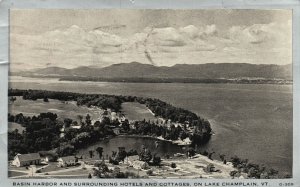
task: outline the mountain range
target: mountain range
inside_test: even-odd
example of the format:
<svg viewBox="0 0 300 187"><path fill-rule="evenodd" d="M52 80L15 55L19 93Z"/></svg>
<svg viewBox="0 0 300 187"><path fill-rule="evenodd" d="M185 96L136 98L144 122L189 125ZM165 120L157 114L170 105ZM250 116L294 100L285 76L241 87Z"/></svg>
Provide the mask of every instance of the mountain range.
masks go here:
<svg viewBox="0 0 300 187"><path fill-rule="evenodd" d="M72 69L68 69L59 67L50 67L15 73L11 75L15 75L33 77L39 76L72 77L101 78L109 79L120 78L126 78L167 79L226 79L249 78L276 79L292 80L292 64L283 65L267 64L269 65L258 64L260 65L241 63L222 63L214 64L216 63L198 64L177 64L171 67L163 66L157 66L135 62L130 63L126 63L116 64L102 68L83 66Z"/></svg>

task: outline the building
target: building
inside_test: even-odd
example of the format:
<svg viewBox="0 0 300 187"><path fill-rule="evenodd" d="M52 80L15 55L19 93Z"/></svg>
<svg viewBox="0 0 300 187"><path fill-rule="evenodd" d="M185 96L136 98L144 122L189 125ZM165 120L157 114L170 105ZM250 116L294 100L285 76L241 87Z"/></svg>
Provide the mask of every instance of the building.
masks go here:
<svg viewBox="0 0 300 187"><path fill-rule="evenodd" d="M62 167L73 166L77 164L77 158L76 160L75 156L65 156L67 157L62 157L57 160L58 162L58 167Z"/></svg>
<svg viewBox="0 0 300 187"><path fill-rule="evenodd" d="M57 161L58 155L56 153L48 151L40 151L39 153L41 157L41 162L42 164L46 164L50 162L54 162Z"/></svg>
<svg viewBox="0 0 300 187"><path fill-rule="evenodd" d="M41 162L41 158L39 154L40 153L31 153L27 154L18 154L15 156L13 162L12 160L12 165L19 167L26 166L35 165L39 165Z"/></svg>
<svg viewBox="0 0 300 187"><path fill-rule="evenodd" d="M150 168L149 167L148 163L147 163L143 161L142 161L137 160L133 162L132 167L136 169L142 169L146 170Z"/></svg>
<svg viewBox="0 0 300 187"><path fill-rule="evenodd" d="M117 128L113 128L113 132L117 135L118 135L122 132L120 132L120 128L116 127Z"/></svg>
<svg viewBox="0 0 300 187"><path fill-rule="evenodd" d="M135 168L136 169L148 169L149 167L148 163L139 160L139 156L137 155L133 155L135 156L129 156L125 158L125 163L126 163L131 167Z"/></svg>

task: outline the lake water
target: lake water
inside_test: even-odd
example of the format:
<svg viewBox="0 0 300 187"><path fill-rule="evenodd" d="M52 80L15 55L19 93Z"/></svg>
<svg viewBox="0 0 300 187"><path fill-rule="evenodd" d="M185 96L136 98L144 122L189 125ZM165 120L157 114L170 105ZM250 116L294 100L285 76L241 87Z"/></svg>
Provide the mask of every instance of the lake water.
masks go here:
<svg viewBox="0 0 300 187"><path fill-rule="evenodd" d="M146 147L150 150L152 154L157 154L158 156L165 157L167 153L169 156L173 156L176 153L184 153L184 148L181 146L179 146L167 141L158 141L159 143L157 147L156 147L155 143L156 139L150 137L122 136L118 136L111 139L108 139L94 144L89 146L89 147L79 150L78 154L76 155L82 155L86 158L89 158L89 150L96 150L97 147L103 147L103 155L106 159L106 155L110 156L112 155L112 151L118 151L118 147L125 147L127 152L128 151L132 150L131 149L139 151L141 151L142 145ZM97 156L97 154L95 151L94 155Z"/></svg>
<svg viewBox="0 0 300 187"><path fill-rule="evenodd" d="M10 87L22 89L41 89L59 91L123 95L130 95L157 98L170 103L175 106L184 108L192 111L209 120L215 133L208 144L199 149L214 151L219 154L224 154L228 157L236 155L242 158L247 158L252 162L266 165L288 173L292 173L292 146L293 98L291 85L277 85L215 84L195 84L173 83L117 83L95 82L81 82L59 81L56 79L26 79L18 77L12 77Z"/></svg>

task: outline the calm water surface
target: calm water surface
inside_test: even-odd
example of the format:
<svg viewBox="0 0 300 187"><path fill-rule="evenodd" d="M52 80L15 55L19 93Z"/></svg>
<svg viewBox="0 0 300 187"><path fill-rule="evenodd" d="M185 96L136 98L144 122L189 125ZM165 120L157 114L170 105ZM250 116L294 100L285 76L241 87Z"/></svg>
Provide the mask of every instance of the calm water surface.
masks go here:
<svg viewBox="0 0 300 187"><path fill-rule="evenodd" d="M94 93L124 95L130 95L157 98L170 103L176 106L190 110L207 119L211 122L215 134L207 145L200 148L230 156L236 155L243 158L247 158L253 162L267 165L288 173L292 172L292 85L257 85L227 84L194 84L172 83L116 83L94 82L78 82L62 81L60 82L55 79L26 79L18 77L12 77L10 87L22 89L41 89L59 91L65 91L87 93Z"/></svg>
<svg viewBox="0 0 300 187"><path fill-rule="evenodd" d="M156 154L162 157L165 157L167 153L171 156L172 156L176 153L184 153L184 147L173 144L171 142L163 141L159 141L159 143L157 147L155 145L155 141L157 141L156 139L148 137L142 137L122 136L117 136L117 137L99 142L89 146L89 147L79 150L79 151L78 155L83 155L87 158L89 158L89 155L88 151L91 150L95 150L98 146L103 147L103 155L106 156L106 155L110 156L112 155L112 151L117 151L119 146L120 147L125 147L127 152L128 151L132 149L135 150L140 151L142 147L142 145L146 146L151 152L152 154ZM96 151L94 154L97 155Z"/></svg>

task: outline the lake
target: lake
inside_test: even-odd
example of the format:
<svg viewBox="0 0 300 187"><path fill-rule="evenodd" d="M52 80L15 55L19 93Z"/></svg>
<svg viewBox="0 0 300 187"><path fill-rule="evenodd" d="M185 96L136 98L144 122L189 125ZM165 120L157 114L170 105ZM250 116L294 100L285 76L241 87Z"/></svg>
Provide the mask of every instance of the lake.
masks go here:
<svg viewBox="0 0 300 187"><path fill-rule="evenodd" d="M176 153L184 153L184 148L181 146L179 146L167 141L157 141L159 142L157 148L155 144L156 139L149 137L126 136L117 136L91 145L86 148L82 149L80 149L77 155L81 156L82 154L84 158L89 158L89 150L96 150L97 147L103 147L103 155L106 159L106 155L110 156L112 155L112 151L118 151L118 147L125 147L127 152L128 151L132 150L131 149L139 151L141 151L142 145L146 147L150 150L152 154L157 154L158 156L165 157L167 153L169 156L173 156ZM94 155L97 157L97 153L95 151Z"/></svg>
<svg viewBox="0 0 300 187"><path fill-rule="evenodd" d="M57 91L64 91L86 93L92 93L122 95L133 95L137 96L157 98L170 103L175 106L184 108L190 110L203 117L209 120L215 134L207 145L200 147L199 149L214 151L218 154L224 154L228 157L236 155L242 158L247 158L252 162L266 165L287 173L292 173L292 169L293 107L292 85L242 84L201 84L179 83L132 83L82 82L60 81L56 79L46 79L11 77L10 88L29 89L41 89Z"/></svg>

